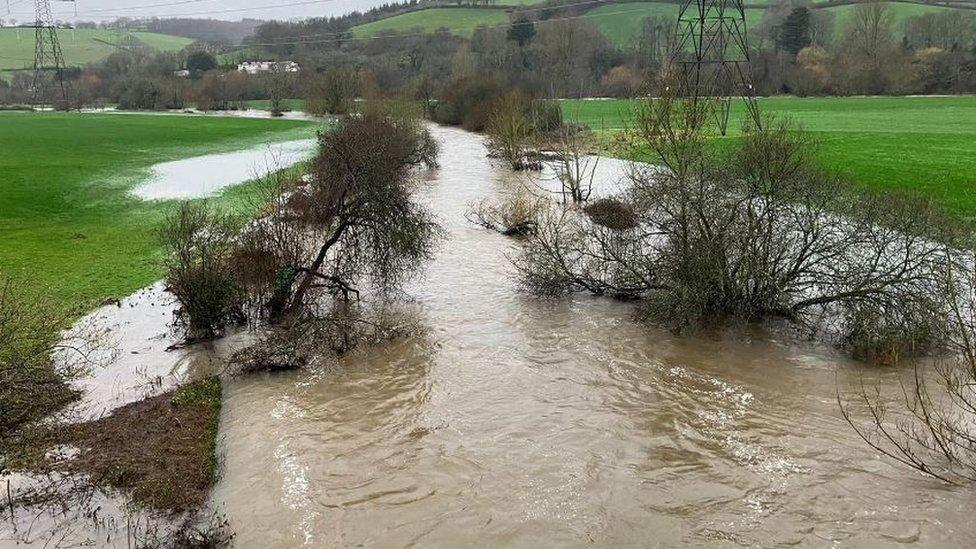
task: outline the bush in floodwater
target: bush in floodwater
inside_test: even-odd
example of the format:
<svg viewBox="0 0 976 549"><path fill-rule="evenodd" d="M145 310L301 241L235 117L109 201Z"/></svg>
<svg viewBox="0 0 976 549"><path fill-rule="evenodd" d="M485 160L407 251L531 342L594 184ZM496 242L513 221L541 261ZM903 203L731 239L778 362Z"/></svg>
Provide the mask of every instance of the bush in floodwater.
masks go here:
<svg viewBox="0 0 976 549"><path fill-rule="evenodd" d="M541 216L540 226L528 242L517 265L524 287L547 295L578 291L646 300L650 315L678 327L724 318L748 320L782 316L806 328L854 343L871 332L899 340L934 331L945 308L940 302L940 269L946 258L945 242L953 239L952 228L931 204L908 198L879 198L861 195L816 167L809 144L787 124L767 119L763 128L748 131L732 154L716 154L708 145L706 125L711 116L708 105L654 99L644 105L635 122L643 149L652 153L659 168L635 166L628 178L628 188L617 200L633 207L633 217L618 226L599 215L572 215L555 206L556 213ZM885 327L861 313L872 308L895 320ZM618 230L635 224L641 231Z"/></svg>
<svg viewBox="0 0 976 549"><path fill-rule="evenodd" d="M953 484L976 484L976 437L972 420L976 405L976 327L976 273L972 261L974 250L954 251L944 271L943 296L949 304L949 331L939 333L947 338L949 353L925 365L916 359L893 395L886 394L880 384L870 388L863 383L849 396L838 390L838 402L845 418L868 445L895 461L928 475Z"/></svg>
<svg viewBox="0 0 976 549"><path fill-rule="evenodd" d="M618 198L609 197L596 200L587 205L583 210L594 224L616 231L623 231L632 229L637 227L639 223L636 213L632 205Z"/></svg>
<svg viewBox="0 0 976 549"><path fill-rule="evenodd" d="M182 203L175 212L167 217L157 231L167 253L165 262L166 270L165 281L169 290L178 300L180 308L177 312L178 319L186 328L188 341L214 338L228 323L243 320L241 289L231 266L234 248L239 226L232 218L215 210L205 201Z"/></svg>
<svg viewBox="0 0 976 549"><path fill-rule="evenodd" d="M525 236L535 231L537 223L537 218L543 206L543 200L521 186L517 190L500 201L489 199L484 200L469 209L467 217L470 221L491 230L497 231L507 236Z"/></svg>
<svg viewBox="0 0 976 549"><path fill-rule="evenodd" d="M309 316L297 321L272 325L262 332L257 342L231 356L230 362L240 373L277 372L305 368L319 369L329 367L336 356L344 354L362 345L379 343L401 337L414 330L414 322L382 310L371 310L359 303L335 302L327 313L313 317Z"/></svg>
<svg viewBox="0 0 976 549"><path fill-rule="evenodd" d="M360 284L368 284L382 292L394 291L406 279L418 271L430 256L439 230L425 206L416 198L422 168L436 166L438 146L429 133L415 118L378 114L369 109L360 116L344 118L320 135L319 153L312 162L310 173L302 180L272 187L266 198L261 218L247 228L240 243L249 257L260 258L260 266L245 283L250 304L276 321L317 315L317 308L332 301L358 300Z"/></svg>

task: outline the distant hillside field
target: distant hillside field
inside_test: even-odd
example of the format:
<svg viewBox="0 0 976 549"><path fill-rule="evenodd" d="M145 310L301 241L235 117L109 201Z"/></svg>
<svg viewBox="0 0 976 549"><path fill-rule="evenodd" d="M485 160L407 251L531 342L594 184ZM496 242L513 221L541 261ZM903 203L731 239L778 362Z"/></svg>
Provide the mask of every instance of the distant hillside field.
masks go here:
<svg viewBox="0 0 976 549"><path fill-rule="evenodd" d="M432 32L442 28L447 28L454 34L466 37L470 37L479 25L493 26L505 23L509 20L509 15L502 9L457 8L432 8L398 15L352 28L352 34L356 37L369 37L388 30L403 32L414 30L426 32Z"/></svg>
<svg viewBox="0 0 976 549"><path fill-rule="evenodd" d="M642 20L647 17L660 16L676 21L680 5L673 3L647 2L635 2L604 5L587 12L585 18L591 21L614 44L621 46L626 46L632 43L639 35L642 25ZM759 24L762 18L763 9L746 9L747 29Z"/></svg>
<svg viewBox="0 0 976 549"><path fill-rule="evenodd" d="M658 2L638 2L603 5L587 12L587 16L607 37L614 45L625 46L631 44L639 34L643 18L653 16L661 16L673 19L677 19L679 4ZM888 4L893 16L893 29L900 29L907 18L928 13L934 13L950 10L959 11L962 16L973 17L976 11L940 6L892 2ZM821 8L834 15L834 36L840 37L846 24L855 8L854 4ZM761 8L749 8L745 10L747 29L754 29L761 23L765 9ZM762 0L746 1L746 5L753 5L769 3Z"/></svg>
<svg viewBox="0 0 976 549"><path fill-rule="evenodd" d="M470 37L478 25L492 26L503 24L509 20L505 10L473 7L469 8L431 8L393 16L353 28L352 32L355 37L369 37L386 30L404 31L413 30L431 32L440 28L446 28L456 35ZM679 4L672 1L655 2L623 2L602 5L586 12L581 18L590 21L602 31L611 42L619 46L629 46L639 34L643 17L661 16L671 19L677 19ZM965 16L973 17L976 11L942 6L895 2L888 3L893 13L893 28L900 29L904 21L910 17L932 12L956 10ZM746 27L753 30L761 23L764 11L763 5L770 4L773 0L753 0L745 2L747 6L757 6L746 9ZM835 35L840 36L855 6L855 4L822 8L835 15L834 22ZM536 4L543 0L504 0L503 5Z"/></svg>
<svg viewBox="0 0 976 549"><path fill-rule="evenodd" d="M118 39L118 35L111 30L95 29L63 29L58 32L67 65L72 66L79 66L105 58L115 50L111 43ZM34 30L25 28L0 28L0 70L23 69L31 66L33 62L34 42ZM178 50L192 43L192 39L147 32L133 32L129 34L148 46L161 50Z"/></svg>

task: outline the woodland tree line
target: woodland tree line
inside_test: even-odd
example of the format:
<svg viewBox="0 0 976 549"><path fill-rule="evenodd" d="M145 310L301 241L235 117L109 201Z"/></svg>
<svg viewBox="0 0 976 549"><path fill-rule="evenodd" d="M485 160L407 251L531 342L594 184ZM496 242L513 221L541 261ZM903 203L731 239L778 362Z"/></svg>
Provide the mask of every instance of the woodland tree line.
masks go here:
<svg viewBox="0 0 976 549"><path fill-rule="evenodd" d="M180 53L155 53L131 38L106 60L69 73L74 102L85 105L103 101L143 109L180 108L196 104L205 109L227 109L251 99L274 99L279 95L321 100L323 92L361 97L415 99L430 105L463 92L475 96L492 93L492 88L518 88L534 96L570 98L592 96L630 97L655 94L663 68L673 48L676 20L659 16L643 18L638 34L626 45L614 45L581 10L593 8L551 1L543 6L511 11L509 24L476 29L470 38L459 37L444 29L428 33L390 31L368 39L354 38L348 31L357 25L421 6L417 3L386 6L348 16L261 24L246 41L248 49L226 53L229 46L199 41ZM857 3L843 19L804 0L784 0L767 8L759 25L749 30L753 78L758 94L826 95L959 93L976 92L976 11L959 9L925 13L896 22L892 4L873 2ZM247 76L236 72L236 61L256 57L298 61L303 72L283 79L272 75ZM31 76L26 70L7 82L0 81L0 101L13 104L29 99ZM202 71L189 65L192 54L201 52L214 56ZM191 69L191 79L173 76L180 69ZM441 114L445 121L465 117L465 113ZM347 101L330 101L341 108Z"/></svg>

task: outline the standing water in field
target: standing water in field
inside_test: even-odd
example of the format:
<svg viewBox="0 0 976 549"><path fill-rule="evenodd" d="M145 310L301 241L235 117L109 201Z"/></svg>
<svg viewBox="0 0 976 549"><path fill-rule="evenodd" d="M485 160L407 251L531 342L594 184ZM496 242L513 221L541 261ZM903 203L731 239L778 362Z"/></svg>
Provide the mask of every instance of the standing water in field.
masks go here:
<svg viewBox="0 0 976 549"><path fill-rule="evenodd" d="M290 167L310 157L314 151L316 143L315 139L305 139L255 147L250 149L228 153L207 155L157 164L152 167L149 180L132 191L134 195L145 200L202 198L214 195L225 188L267 175L271 171Z"/></svg>
<svg viewBox="0 0 976 549"><path fill-rule="evenodd" d="M634 322L629 305L583 295L561 300L536 300L517 291L509 257L517 252L517 242L467 223L463 215L469 204L513 190L513 174L488 162L480 137L459 130L434 129L442 145L441 168L432 179L426 198L449 234L424 276L409 289L422 334L344 357L333 371L244 376L227 381L221 430L224 471L213 502L227 516L241 546L284 548L300 546L452 547L802 545L880 546L898 543L931 546L972 546L976 539L970 520L976 494L964 488L950 488L883 459L863 445L839 414L835 391L877 381L897 392L898 373L848 361L827 349L796 348L761 333L735 341L677 336Z"/></svg>

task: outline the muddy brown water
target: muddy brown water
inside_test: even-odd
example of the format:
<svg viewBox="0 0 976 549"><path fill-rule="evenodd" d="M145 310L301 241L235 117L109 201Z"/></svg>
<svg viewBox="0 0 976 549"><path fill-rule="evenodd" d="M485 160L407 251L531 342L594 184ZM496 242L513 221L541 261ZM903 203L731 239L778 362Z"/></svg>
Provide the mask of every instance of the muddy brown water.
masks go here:
<svg viewBox="0 0 976 549"><path fill-rule="evenodd" d="M432 174L424 197L447 231L436 258L409 290L411 310L423 329L418 335L348 356L328 371L234 377L226 380L220 446L223 472L211 504L230 521L238 547L675 547L679 546L924 547L976 547L976 528L970 523L976 490L948 487L894 464L865 447L840 415L835 393L876 381L896 392L899 372L851 362L826 347L783 341L758 331L735 337L680 337L634 321L631 305L582 295L562 300L538 300L517 291L509 258L517 251L517 242L468 223L463 215L470 203L511 191L515 176L487 160L481 138L457 129L434 128L442 147L442 167ZM118 361L82 383L88 393L85 410L105 410L215 367L240 338L168 353L168 298L158 285L93 315L119 339ZM626 168L623 163L604 160L599 169L604 193Z"/></svg>
<svg viewBox="0 0 976 549"><path fill-rule="evenodd" d="M722 340L678 337L634 322L629 305L580 295L566 300L536 300L516 291L508 257L517 250L514 241L469 224L462 215L469 203L510 189L512 175L487 161L480 137L455 129L435 129L442 146L442 166L430 183L429 202L450 234L423 278L411 287L425 334L345 358L333 372L236 378L228 382L221 427L224 473L213 499L229 519L242 547L371 547L794 546L974 546L976 531L969 519L976 497L965 489L948 488L880 458L861 443L837 411L836 387L849 388L864 378L894 387L895 374L844 360L829 350L800 347L763 336Z"/></svg>

